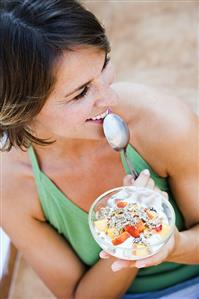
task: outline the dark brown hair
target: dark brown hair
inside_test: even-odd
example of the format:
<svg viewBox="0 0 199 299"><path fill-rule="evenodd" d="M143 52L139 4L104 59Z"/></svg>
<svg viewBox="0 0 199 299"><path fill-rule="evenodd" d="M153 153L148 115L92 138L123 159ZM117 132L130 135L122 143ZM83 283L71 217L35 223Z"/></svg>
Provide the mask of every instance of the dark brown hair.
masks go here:
<svg viewBox="0 0 199 299"><path fill-rule="evenodd" d="M5 0L0 3L0 34L1 38L0 49L0 133L6 133L8 137L6 144L2 150L10 150L12 146L17 146L22 149L26 149L33 143L44 145L51 143L52 141L36 138L30 128L30 124L33 119L41 110L55 83L54 67L58 59L66 49L70 51L77 45L91 45L103 49L106 53L110 50L108 41L106 37L104 29L93 14L84 8L81 4L76 1L60 0Z"/></svg>

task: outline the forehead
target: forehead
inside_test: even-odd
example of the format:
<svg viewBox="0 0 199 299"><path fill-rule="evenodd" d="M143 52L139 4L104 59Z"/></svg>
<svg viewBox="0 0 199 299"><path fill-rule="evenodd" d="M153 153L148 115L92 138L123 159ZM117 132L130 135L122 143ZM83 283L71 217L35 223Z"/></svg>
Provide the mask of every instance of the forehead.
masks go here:
<svg viewBox="0 0 199 299"><path fill-rule="evenodd" d="M104 60L105 54L104 50L96 48L92 46L82 47L78 46L72 51L65 51L57 64L56 69L56 84L57 86L63 83L67 83L67 90L74 88L79 83L86 83L80 80L88 78L88 80L93 79L88 76L93 75L97 70L99 73L99 68L102 67Z"/></svg>

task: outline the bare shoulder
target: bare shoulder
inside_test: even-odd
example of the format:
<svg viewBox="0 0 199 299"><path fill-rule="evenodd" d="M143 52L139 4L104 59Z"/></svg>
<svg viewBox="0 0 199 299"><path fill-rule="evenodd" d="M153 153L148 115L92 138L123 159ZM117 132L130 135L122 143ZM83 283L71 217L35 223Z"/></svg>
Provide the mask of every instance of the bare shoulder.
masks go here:
<svg viewBox="0 0 199 299"><path fill-rule="evenodd" d="M136 120L140 119L143 123L143 118L147 115L150 121L157 122L155 121L164 123L166 121L167 125L171 124L172 125L178 123L182 129L184 123L186 126L186 121L194 120L198 119L196 116L182 100L175 96L172 92L162 88L157 88L150 86L135 83L127 82L117 82L112 85L113 88L117 93L121 101L117 109L122 111L121 113L127 113L127 120L131 122L134 116Z"/></svg>
<svg viewBox="0 0 199 299"><path fill-rule="evenodd" d="M27 152L21 152L13 148L10 152L5 152L1 153L1 160L2 178L1 182L2 184L1 189L3 194L2 199L2 205L5 210L6 216L6 221L9 221L9 218L16 215L21 215L22 218L24 214L32 217L41 221L45 221L45 219L40 205L32 171L32 168L27 156ZM4 221L4 219L1 220Z"/></svg>
<svg viewBox="0 0 199 299"><path fill-rule="evenodd" d="M2 154L3 180L3 196L2 213L3 217L1 225L3 229L7 234L26 260L38 275L57 298L72 298L77 284L81 277L85 271L85 267L73 251L65 239L56 232L42 217L42 213L40 213L39 201L37 199L37 195L29 163L23 155L19 155L15 152L11 152Z"/></svg>
<svg viewBox="0 0 199 299"><path fill-rule="evenodd" d="M180 152L190 150L190 146L196 149L199 122L198 117L191 111L187 105L170 92L163 89L158 89L148 86L126 82L114 83L113 88L118 94L121 101L122 105L118 107L118 111L126 120L128 122L132 138L131 142L142 156L147 160L160 176L167 176L168 160L170 161L170 157L176 155L176 151ZM157 165L157 156L159 161L158 166ZM193 156L197 156L195 152Z"/></svg>

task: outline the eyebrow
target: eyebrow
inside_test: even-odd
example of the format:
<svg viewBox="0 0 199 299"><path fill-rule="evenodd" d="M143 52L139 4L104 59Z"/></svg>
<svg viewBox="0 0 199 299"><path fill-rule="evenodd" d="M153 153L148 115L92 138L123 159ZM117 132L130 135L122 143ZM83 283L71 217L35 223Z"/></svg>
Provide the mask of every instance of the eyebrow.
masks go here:
<svg viewBox="0 0 199 299"><path fill-rule="evenodd" d="M91 80L85 83L79 87L78 87L74 90L68 94L64 96L67 97L71 95L79 90L80 90L85 87L93 81ZM109 59L107 55L107 53L104 60L104 62L101 72L103 71L106 66L107 62L108 60L109 62Z"/></svg>

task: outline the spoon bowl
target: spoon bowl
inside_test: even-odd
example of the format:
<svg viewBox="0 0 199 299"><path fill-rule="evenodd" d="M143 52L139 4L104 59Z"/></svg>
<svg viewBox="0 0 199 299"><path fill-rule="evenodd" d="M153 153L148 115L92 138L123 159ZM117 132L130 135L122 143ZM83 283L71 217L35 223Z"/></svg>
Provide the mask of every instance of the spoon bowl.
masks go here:
<svg viewBox="0 0 199 299"><path fill-rule="evenodd" d="M127 146L129 142L130 136L129 130L126 124L122 118L118 115L111 113L106 116L103 123L103 128L105 136L108 142L112 147L113 149L117 151L121 151L123 149Z"/></svg>
<svg viewBox="0 0 199 299"><path fill-rule="evenodd" d="M111 113L106 116L103 122L103 128L105 136L108 142L113 149L117 151L121 151L124 153L124 157L125 159L131 174L134 178L138 178L138 174L132 166L128 158L126 153L126 149L130 139L130 133L127 125L124 121L119 115Z"/></svg>

